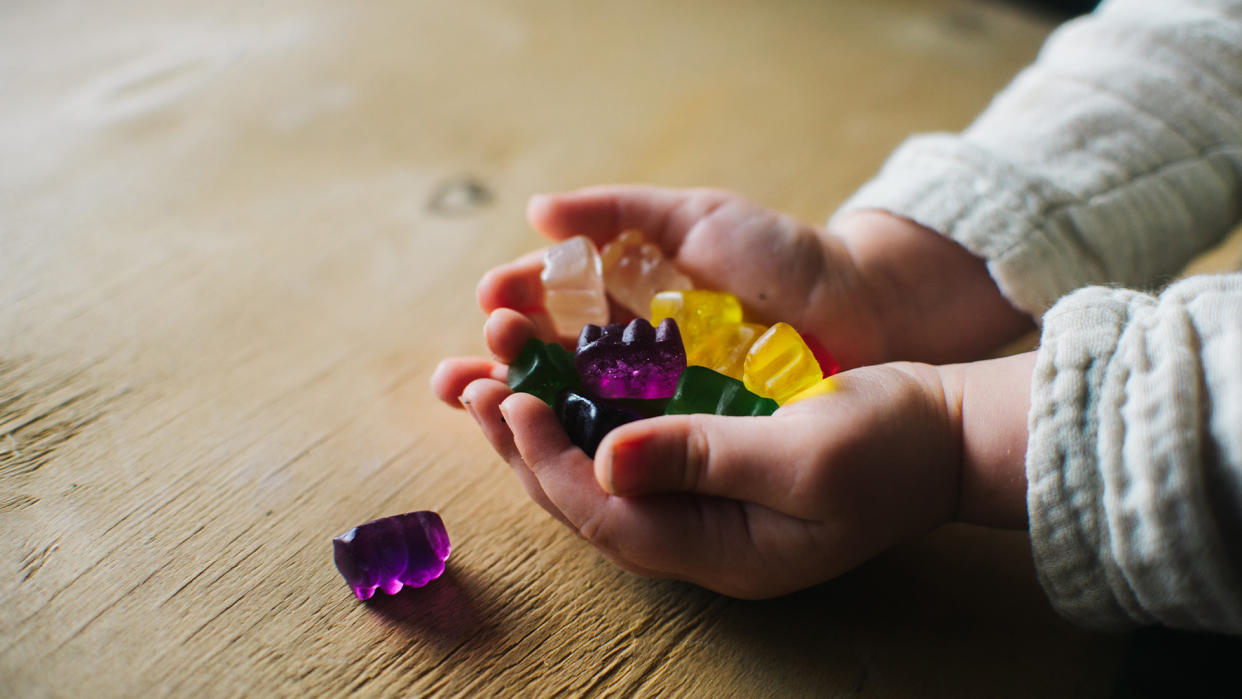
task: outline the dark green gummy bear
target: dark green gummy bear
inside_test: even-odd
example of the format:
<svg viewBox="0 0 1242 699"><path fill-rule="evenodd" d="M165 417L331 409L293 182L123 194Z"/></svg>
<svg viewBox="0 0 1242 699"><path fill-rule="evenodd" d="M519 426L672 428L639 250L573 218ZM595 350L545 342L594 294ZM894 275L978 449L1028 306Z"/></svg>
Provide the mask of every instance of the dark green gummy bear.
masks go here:
<svg viewBox="0 0 1242 699"><path fill-rule="evenodd" d="M571 442L583 450L588 456L593 458L600 443L606 434L617 427L636 420L642 419L642 415L633 410L571 390L566 390L559 394L555 406L556 415L569 436Z"/></svg>
<svg viewBox="0 0 1242 699"><path fill-rule="evenodd" d="M507 384L513 391L531 393L551 406L555 403L557 394L565 389L577 389L581 384L574 365L573 355L558 343L544 343L537 339L532 338L524 346L517 359L509 365L507 376Z"/></svg>
<svg viewBox="0 0 1242 699"><path fill-rule="evenodd" d="M773 414L779 406L774 400L758 396L745 388L743 382L702 366L688 366L679 378L674 396L670 400L665 410L665 415L703 413L734 416L765 416Z"/></svg>

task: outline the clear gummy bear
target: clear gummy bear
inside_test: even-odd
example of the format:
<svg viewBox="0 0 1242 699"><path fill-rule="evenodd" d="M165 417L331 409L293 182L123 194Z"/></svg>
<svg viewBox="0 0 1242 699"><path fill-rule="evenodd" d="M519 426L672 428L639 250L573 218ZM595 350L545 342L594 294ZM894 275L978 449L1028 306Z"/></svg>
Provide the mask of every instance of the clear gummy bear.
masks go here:
<svg viewBox="0 0 1242 699"><path fill-rule="evenodd" d="M626 231L602 248L601 257L604 280L607 293L622 306L641 317L646 317L650 311L651 300L660 291L693 289L692 282L669 261L658 247L645 241L642 235L636 231Z"/></svg>
<svg viewBox="0 0 1242 699"><path fill-rule="evenodd" d="M576 236L547 249L544 254L544 267L541 274L545 297L544 304L558 335L567 338L577 336L582 327L589 324L602 325L609 321L609 308L605 291L600 256L593 242L583 236Z"/></svg>

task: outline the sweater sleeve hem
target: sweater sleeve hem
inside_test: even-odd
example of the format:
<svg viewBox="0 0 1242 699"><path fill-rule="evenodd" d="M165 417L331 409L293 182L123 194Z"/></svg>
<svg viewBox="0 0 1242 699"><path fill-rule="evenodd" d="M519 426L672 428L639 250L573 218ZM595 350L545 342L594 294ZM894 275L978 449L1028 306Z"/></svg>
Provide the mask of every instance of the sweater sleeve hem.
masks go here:
<svg viewBox="0 0 1242 699"><path fill-rule="evenodd" d="M1064 208L1073 197L1048 183L1030 180L995 158L954 134L931 134L911 138L892 155L876 178L865 184L839 209L834 218L860 210L881 210L916 222L952 239L983 260L1001 292L1012 305L1038 319L1067 291L1082 286L1082 280L1101 278L1100 265L1088 255L1081 255L1081 246L1067 246L1054 239L1044 225L1052 221L1047 215L1052 208Z"/></svg>

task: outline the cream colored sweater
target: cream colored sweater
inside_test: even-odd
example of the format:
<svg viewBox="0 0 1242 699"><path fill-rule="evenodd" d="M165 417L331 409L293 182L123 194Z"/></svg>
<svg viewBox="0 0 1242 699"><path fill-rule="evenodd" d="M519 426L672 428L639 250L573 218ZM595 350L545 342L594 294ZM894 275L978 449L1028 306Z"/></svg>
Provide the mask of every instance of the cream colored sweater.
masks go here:
<svg viewBox="0 0 1242 699"><path fill-rule="evenodd" d="M839 212L878 208L911 218L952 238L987 260L989 270L1010 302L1042 320L1043 334L1033 381L1027 459L1030 534L1040 579L1059 612L1082 624L1113 629L1149 623L1242 633L1242 274L1194 278L1172 285L1159 296L1117 288L1155 289L1167 283L1192 257L1217 242L1242 219L1242 0L1111 0L1092 15L1069 23L1052 35L1039 56L964 133L913 137Z"/></svg>

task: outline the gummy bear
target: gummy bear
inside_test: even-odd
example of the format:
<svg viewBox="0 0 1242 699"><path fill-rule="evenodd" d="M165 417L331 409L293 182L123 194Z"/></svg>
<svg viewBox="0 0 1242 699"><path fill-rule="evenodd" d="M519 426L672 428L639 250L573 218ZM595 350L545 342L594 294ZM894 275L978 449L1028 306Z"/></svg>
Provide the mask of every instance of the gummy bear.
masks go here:
<svg viewBox="0 0 1242 699"><path fill-rule="evenodd" d="M576 236L549 248L544 254L544 267L541 274L545 295L544 304L557 333L562 337L573 337L587 324L606 324L609 318L609 308L605 292L600 257L593 242L583 236Z"/></svg>
<svg viewBox="0 0 1242 699"><path fill-rule="evenodd" d="M784 405L787 405L804 400L822 395L834 393L838 388L835 378L825 377L812 385L787 399Z"/></svg>
<svg viewBox="0 0 1242 699"><path fill-rule="evenodd" d="M688 363L703 365L702 357L705 345L710 345L710 336L714 331L742 323L742 307L737 297L726 292L703 290L693 290L679 291L661 291L653 297L651 303L651 317L653 323L672 317L678 324L687 353Z"/></svg>
<svg viewBox="0 0 1242 699"><path fill-rule="evenodd" d="M404 586L421 587L443 574L451 546L442 519L435 511L420 511L378 519L358 526L333 539L334 559L336 566L359 600L370 599L378 588L387 594L397 594Z"/></svg>
<svg viewBox="0 0 1242 699"><path fill-rule="evenodd" d="M622 306L642 317L649 312L652 297L659 291L693 289L692 282L668 260L657 246L646 242L638 231L626 231L602 248L601 257L604 280L607 292Z"/></svg>
<svg viewBox="0 0 1242 699"><path fill-rule="evenodd" d="M822 379L822 372L813 354L796 330L791 326L782 322L774 325L752 345L745 360L743 380L746 388L757 394L774 399L778 403L782 404L789 398Z"/></svg>
<svg viewBox="0 0 1242 699"><path fill-rule="evenodd" d="M745 359L750 348L756 339L766 333L767 327L760 324L750 323L739 323L719 326L713 330L691 350L687 349L688 363L708 368L738 380L742 380Z"/></svg>
<svg viewBox="0 0 1242 699"><path fill-rule="evenodd" d="M676 388L678 378L686 365L686 355L677 325L673 319L665 318L656 329L646 320L638 318L628 324L588 325L582 329L575 358L575 364L586 390L603 398L630 398L653 399L670 397Z"/></svg>
<svg viewBox="0 0 1242 699"><path fill-rule="evenodd" d="M775 400L758 396L746 389L741 381L701 366L688 366L680 377L675 394L666 407L665 415L703 413L737 416L770 416L779 407Z"/></svg>
<svg viewBox="0 0 1242 699"><path fill-rule="evenodd" d="M558 395L555 407L557 417L569 436L571 442L583 450L588 456L593 458L600 443L606 434L617 427L642 418L640 414L630 409L610 404L603 401L572 390L567 390Z"/></svg>
<svg viewBox="0 0 1242 699"><path fill-rule="evenodd" d="M544 343L532 337L524 346L517 359L509 365L506 383L512 390L533 394L549 405L553 405L557 394L563 389L580 387L580 380L575 370L573 356L564 347L557 343Z"/></svg>
<svg viewBox="0 0 1242 699"><path fill-rule="evenodd" d="M827 378L839 372L841 367L834 356L830 353L828 349L813 336L806 333L798 332L811 351L821 369L823 378Z"/></svg>

